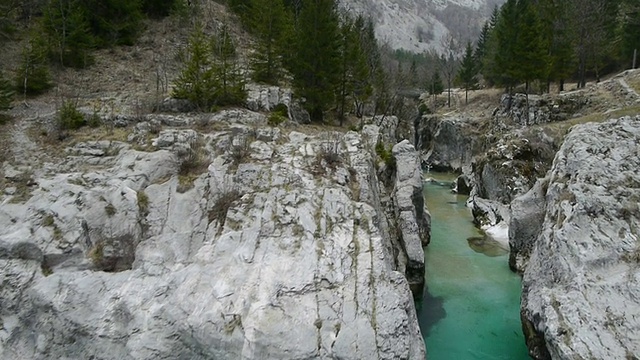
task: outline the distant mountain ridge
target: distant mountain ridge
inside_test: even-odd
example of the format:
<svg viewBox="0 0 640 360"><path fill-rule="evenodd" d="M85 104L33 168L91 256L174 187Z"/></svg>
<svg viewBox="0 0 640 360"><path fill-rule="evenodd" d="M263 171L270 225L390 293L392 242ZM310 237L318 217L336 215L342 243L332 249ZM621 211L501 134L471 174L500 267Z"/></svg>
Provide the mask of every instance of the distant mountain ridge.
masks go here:
<svg viewBox="0 0 640 360"><path fill-rule="evenodd" d="M503 4L506 0L340 0L341 6L345 9L357 14L363 14L372 18L376 26L376 34L379 40L388 43L393 49L402 49L417 53L430 50L442 53L446 49L450 39L454 39L461 49L468 40L475 41L483 24L490 16L494 6Z"/></svg>

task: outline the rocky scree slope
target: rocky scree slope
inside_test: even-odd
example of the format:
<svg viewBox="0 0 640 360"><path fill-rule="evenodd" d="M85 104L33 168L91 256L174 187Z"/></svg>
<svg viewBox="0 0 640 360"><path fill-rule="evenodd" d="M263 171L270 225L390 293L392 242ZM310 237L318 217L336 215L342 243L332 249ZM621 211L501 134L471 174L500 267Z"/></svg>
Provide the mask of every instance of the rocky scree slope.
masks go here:
<svg viewBox="0 0 640 360"><path fill-rule="evenodd" d="M374 148L380 136L377 126L366 126L362 133L320 133L312 135L265 126L265 115L244 110L226 110L219 114L164 116L152 115L129 131L129 141L87 141L74 144L58 162L15 166L6 162L2 170L7 182L0 211L0 358L23 359L309 359L316 358L365 359L425 359L425 350L416 317L410 286L419 289L424 267L421 243L427 241L428 212L413 195L421 192L418 154L407 142L394 147L398 175L388 179L386 188L378 174ZM28 187L18 185L28 177Z"/></svg>
<svg viewBox="0 0 640 360"><path fill-rule="evenodd" d="M539 181L529 193L518 199L513 204L511 245L517 265L524 270L521 315L528 345L532 356L537 359L633 359L640 353L640 177L637 171L640 167L640 117L626 117L599 124L595 123L580 125L573 128L556 156L547 178Z"/></svg>

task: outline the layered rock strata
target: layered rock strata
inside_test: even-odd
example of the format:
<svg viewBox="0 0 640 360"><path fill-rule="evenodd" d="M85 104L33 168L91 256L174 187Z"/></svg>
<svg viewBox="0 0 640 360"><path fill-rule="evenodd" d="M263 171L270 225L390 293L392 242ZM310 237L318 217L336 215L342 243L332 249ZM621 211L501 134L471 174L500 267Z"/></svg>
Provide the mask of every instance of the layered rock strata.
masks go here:
<svg viewBox="0 0 640 360"><path fill-rule="evenodd" d="M27 186L5 191L0 215L0 358L13 359L368 359L425 359L424 343L417 322L413 300L401 258L407 258L410 269L422 254L420 243L427 231L422 205L416 202L416 172L401 165L395 195L401 222L389 217L381 199L387 191L380 186L374 162L376 135L324 133L312 136L254 125L237 125L203 134L187 129L161 130L148 152L135 150L128 143L104 141L77 144L59 164L51 164ZM403 227L408 226L421 237L404 248L405 253L394 253L392 229L400 229L405 245L411 237ZM139 124L132 139L142 142L150 126ZM404 156L410 156L408 148L396 153L400 165ZM363 133L377 135L378 129L368 125Z"/></svg>

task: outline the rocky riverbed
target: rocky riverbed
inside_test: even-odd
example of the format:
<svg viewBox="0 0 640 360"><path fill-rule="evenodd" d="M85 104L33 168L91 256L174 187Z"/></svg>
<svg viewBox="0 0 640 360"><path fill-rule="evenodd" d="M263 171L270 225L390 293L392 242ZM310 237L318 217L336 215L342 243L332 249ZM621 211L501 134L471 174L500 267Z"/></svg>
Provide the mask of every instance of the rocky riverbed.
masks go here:
<svg viewBox="0 0 640 360"><path fill-rule="evenodd" d="M424 267L423 244L428 242L429 216L423 203L419 155L408 141L393 147L394 167L379 160L374 149L381 136L379 127L369 124L360 133L266 127L266 116L246 110L226 110L221 113L197 117L153 115L124 129L126 140L77 141L43 163L5 162L0 226L0 358L23 359L305 359L318 358L363 359L425 359L425 350L410 289L422 294Z"/></svg>

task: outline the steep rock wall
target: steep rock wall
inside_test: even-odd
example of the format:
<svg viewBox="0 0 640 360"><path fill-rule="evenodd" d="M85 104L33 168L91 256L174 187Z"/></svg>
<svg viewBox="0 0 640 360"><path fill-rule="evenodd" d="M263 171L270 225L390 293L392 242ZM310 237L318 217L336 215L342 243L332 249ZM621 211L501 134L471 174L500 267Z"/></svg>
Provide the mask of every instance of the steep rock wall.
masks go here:
<svg viewBox="0 0 640 360"><path fill-rule="evenodd" d="M425 351L405 270L398 266L398 257L415 258L415 254L392 253L391 229L399 227L395 219L386 217L382 198L389 195L381 188L373 160L375 139L357 134L323 133L311 136L296 132L284 134L277 128L261 128L262 117L246 112L237 118L258 122L203 134L185 128L160 131L150 152L134 151L129 144L117 142L86 142L69 149L71 155L32 182L23 202L14 195L5 195L0 212L0 358L22 359L83 358L108 359L309 359L313 358L368 359L424 359ZM185 160L195 155L210 159L204 174L184 174ZM142 137L149 127L139 123L131 139ZM221 121L217 116L197 121Z"/></svg>
<svg viewBox="0 0 640 360"><path fill-rule="evenodd" d="M555 158L544 197L544 221L536 238L525 232L512 238L520 250L530 248L531 254L524 272L521 312L526 338L532 356L537 359L631 359L640 353L640 241L640 176L637 171L640 167L640 117L580 125L573 128ZM541 198L543 187L535 187L527 198ZM526 243L535 238L535 244Z"/></svg>

